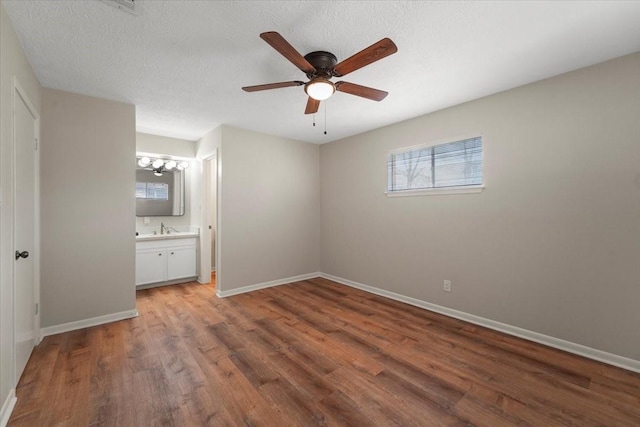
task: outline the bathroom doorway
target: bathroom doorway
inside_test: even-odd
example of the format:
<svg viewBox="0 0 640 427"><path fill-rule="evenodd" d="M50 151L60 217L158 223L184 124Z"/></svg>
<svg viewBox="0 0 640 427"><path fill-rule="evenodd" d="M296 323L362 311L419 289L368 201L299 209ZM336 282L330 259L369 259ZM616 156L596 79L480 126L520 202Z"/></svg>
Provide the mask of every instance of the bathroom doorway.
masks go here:
<svg viewBox="0 0 640 427"><path fill-rule="evenodd" d="M216 291L220 292L220 251L219 204L219 158L216 150L215 154L203 160L202 189L202 231L201 236L200 283L209 283L216 287Z"/></svg>
<svg viewBox="0 0 640 427"><path fill-rule="evenodd" d="M211 255L211 282L215 287L216 281L216 241L217 207L217 159L215 157L206 161L210 162L209 169L210 173L209 180L209 199L210 203L209 216L210 243Z"/></svg>

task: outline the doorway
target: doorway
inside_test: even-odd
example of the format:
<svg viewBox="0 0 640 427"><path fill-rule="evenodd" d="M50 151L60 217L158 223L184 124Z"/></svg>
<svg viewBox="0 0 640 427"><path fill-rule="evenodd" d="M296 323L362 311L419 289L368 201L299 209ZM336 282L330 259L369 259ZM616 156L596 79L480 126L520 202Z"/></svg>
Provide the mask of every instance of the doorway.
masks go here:
<svg viewBox="0 0 640 427"><path fill-rule="evenodd" d="M218 294L220 291L221 275L220 264L220 241L219 192L220 184L219 180L220 176L219 171L219 158L216 151L212 156L205 158L202 162L202 188L201 192L202 202L202 214L201 221L202 227L201 238L200 277L199 279L200 283L210 283L214 285Z"/></svg>
<svg viewBox="0 0 640 427"><path fill-rule="evenodd" d="M210 163L209 168L209 205L210 207L208 215L210 234L211 262L211 282L215 287L216 281L216 252L217 208L217 160L215 156L214 158L206 160Z"/></svg>

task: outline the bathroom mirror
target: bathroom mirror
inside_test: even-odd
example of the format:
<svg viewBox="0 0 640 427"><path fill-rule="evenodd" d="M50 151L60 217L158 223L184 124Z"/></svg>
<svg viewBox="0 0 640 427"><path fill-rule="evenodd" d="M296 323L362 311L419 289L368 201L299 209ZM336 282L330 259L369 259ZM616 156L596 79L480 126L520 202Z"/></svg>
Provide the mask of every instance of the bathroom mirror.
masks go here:
<svg viewBox="0 0 640 427"><path fill-rule="evenodd" d="M184 203L185 183L184 170L164 170L160 176L153 170L142 168L136 168L136 216L140 217L147 216L180 216L184 215Z"/></svg>

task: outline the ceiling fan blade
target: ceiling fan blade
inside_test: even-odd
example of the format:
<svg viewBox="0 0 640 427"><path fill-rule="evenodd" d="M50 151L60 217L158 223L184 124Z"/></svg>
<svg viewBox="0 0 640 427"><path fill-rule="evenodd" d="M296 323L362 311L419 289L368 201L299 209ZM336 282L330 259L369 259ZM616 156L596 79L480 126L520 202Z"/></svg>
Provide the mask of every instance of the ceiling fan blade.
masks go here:
<svg viewBox="0 0 640 427"><path fill-rule="evenodd" d="M277 32L266 32L259 35L264 40L282 55L302 71L306 73L311 73L316 71L313 65L312 65L292 46Z"/></svg>
<svg viewBox="0 0 640 427"><path fill-rule="evenodd" d="M301 81L292 81L288 82L283 82L267 84L257 85L252 86L242 87L243 90L247 92L252 92L280 88L287 87L304 85L305 83Z"/></svg>
<svg viewBox="0 0 640 427"><path fill-rule="evenodd" d="M319 108L320 102L319 100L315 100L314 98L310 97L309 96L305 111L305 114L313 114L317 112Z"/></svg>
<svg viewBox="0 0 640 427"><path fill-rule="evenodd" d="M376 101L380 101L384 99L388 94L388 92L372 88L351 83L342 81L335 83L336 92L338 91L365 98Z"/></svg>
<svg viewBox="0 0 640 427"><path fill-rule="evenodd" d="M333 70L333 75L340 77L345 75L397 52L397 47L392 40L388 38L384 38L376 43L346 59L336 65Z"/></svg>

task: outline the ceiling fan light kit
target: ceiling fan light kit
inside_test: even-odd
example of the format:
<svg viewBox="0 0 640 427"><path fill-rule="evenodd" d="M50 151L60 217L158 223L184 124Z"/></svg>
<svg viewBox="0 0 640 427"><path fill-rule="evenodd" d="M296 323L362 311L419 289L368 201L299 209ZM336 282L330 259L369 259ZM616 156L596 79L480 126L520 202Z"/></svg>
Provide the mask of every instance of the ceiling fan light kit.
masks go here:
<svg viewBox="0 0 640 427"><path fill-rule="evenodd" d="M341 81L334 83L329 80L333 77L341 77L345 75L397 52L397 46L388 38L383 39L339 63L335 55L325 51L316 51L303 56L277 32L265 32L259 36L299 69L306 74L309 82L295 81L275 83L243 87L243 91L252 92L287 87L304 85L305 93L309 96L305 110L305 114L313 114L317 112L321 101L326 100L337 91L376 101L380 101L387 96L388 92L347 82Z"/></svg>
<svg viewBox="0 0 640 427"><path fill-rule="evenodd" d="M318 101L322 101L328 99L335 91L335 85L327 79L322 77L318 77L305 84L305 92L312 98Z"/></svg>

